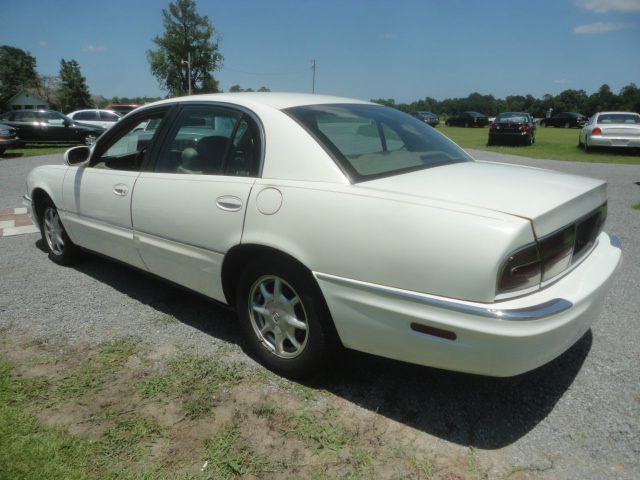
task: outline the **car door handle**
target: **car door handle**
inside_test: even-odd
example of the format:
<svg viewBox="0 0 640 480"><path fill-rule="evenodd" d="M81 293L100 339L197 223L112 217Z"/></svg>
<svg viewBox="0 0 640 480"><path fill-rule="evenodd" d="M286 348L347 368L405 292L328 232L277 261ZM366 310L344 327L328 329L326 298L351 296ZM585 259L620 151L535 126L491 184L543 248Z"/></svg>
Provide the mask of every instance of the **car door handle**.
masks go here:
<svg viewBox="0 0 640 480"><path fill-rule="evenodd" d="M216 199L216 205L219 209L230 212L239 211L242 207L243 204L241 199L234 196L227 195L225 196L221 196Z"/></svg>
<svg viewBox="0 0 640 480"><path fill-rule="evenodd" d="M123 184L118 184L113 187L113 192L115 195L122 196L126 196L129 190L127 186Z"/></svg>

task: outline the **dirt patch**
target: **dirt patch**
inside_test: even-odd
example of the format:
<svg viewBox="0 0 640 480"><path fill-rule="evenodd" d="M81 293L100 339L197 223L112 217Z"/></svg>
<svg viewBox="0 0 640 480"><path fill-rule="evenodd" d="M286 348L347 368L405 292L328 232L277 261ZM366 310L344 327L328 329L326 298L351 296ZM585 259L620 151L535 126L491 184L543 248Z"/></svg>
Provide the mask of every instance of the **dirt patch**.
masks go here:
<svg viewBox="0 0 640 480"><path fill-rule="evenodd" d="M13 373L30 393L30 407L41 422L63 428L68 434L100 442L111 456L131 471L146 472L160 468L160 473L198 478L229 478L240 477L279 478L437 478L446 479L489 478L496 466L481 462L470 449L430 437L405 425L362 408L336 395L282 379L262 370L257 373L244 370L241 365L230 364L228 358L190 358L171 344L148 351L143 344L119 346L71 346L63 343L35 341L17 331L0 339L0 355L14 364ZM199 393L193 396L183 388L192 369L198 376L192 383ZM535 478L524 472L515 472L510 478ZM74 388L62 389L68 383Z"/></svg>

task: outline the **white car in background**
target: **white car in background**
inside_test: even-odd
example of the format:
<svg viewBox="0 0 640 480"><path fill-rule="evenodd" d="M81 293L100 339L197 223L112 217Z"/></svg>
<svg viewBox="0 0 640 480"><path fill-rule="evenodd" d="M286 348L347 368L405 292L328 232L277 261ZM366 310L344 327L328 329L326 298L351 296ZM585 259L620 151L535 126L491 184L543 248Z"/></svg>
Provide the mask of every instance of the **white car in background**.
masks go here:
<svg viewBox="0 0 640 480"><path fill-rule="evenodd" d="M101 109L86 109L84 110L80 110L69 113L67 116L76 121L88 124L101 126L105 128L109 128L119 121L122 115L114 111Z"/></svg>
<svg viewBox="0 0 640 480"><path fill-rule="evenodd" d="M514 376L551 361L583 336L597 318L622 255L618 240L602 231L607 205L606 182L539 169L476 161L446 137L419 120L397 110L362 101L316 95L265 93L204 95L171 99L140 107L99 138L94 147L76 147L65 153L65 165L39 166L28 175L24 203L41 231L51 259L64 266L77 260L81 249L100 253L186 287L235 308L248 343L260 361L282 375L298 377L317 372L340 346L433 367L494 376Z"/></svg>
<svg viewBox="0 0 640 480"><path fill-rule="evenodd" d="M596 147L623 148L640 148L640 114L632 112L600 112L593 115L580 131L579 138L579 146L587 152Z"/></svg>

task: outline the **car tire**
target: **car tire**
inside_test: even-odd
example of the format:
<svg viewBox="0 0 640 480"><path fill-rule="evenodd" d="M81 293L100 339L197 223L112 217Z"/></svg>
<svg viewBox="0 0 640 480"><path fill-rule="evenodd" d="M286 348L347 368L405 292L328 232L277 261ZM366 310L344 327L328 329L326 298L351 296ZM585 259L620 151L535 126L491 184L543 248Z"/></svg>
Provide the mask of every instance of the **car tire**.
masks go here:
<svg viewBox="0 0 640 480"><path fill-rule="evenodd" d="M564 127L565 129L569 129L571 126L570 122L565 122Z"/></svg>
<svg viewBox="0 0 640 480"><path fill-rule="evenodd" d="M92 146L95 142L97 138L98 137L94 134L85 134L81 139L81 143L85 145L86 146Z"/></svg>
<svg viewBox="0 0 640 480"><path fill-rule="evenodd" d="M276 373L289 378L304 378L319 372L338 347L339 341L327 306L319 287L310 272L285 257L276 256L261 259L248 265L237 284L236 303L238 318L250 350L263 365Z"/></svg>
<svg viewBox="0 0 640 480"><path fill-rule="evenodd" d="M465 128L469 128L470 124L467 122L465 122L464 126Z"/></svg>
<svg viewBox="0 0 640 480"><path fill-rule="evenodd" d="M5 148L0 148L0 155L4 154L5 150Z"/></svg>
<svg viewBox="0 0 640 480"><path fill-rule="evenodd" d="M588 140L586 138L583 146L585 153L591 153L593 148L588 145Z"/></svg>
<svg viewBox="0 0 640 480"><path fill-rule="evenodd" d="M51 200L47 199L43 203L39 210L39 214L41 235L47 250L49 259L60 265L70 265L77 262L80 256L80 250L71 240L68 236L61 222L57 209Z"/></svg>
<svg viewBox="0 0 640 480"><path fill-rule="evenodd" d="M547 126L547 122L543 120L543 121L540 122L540 126L544 128L548 127Z"/></svg>

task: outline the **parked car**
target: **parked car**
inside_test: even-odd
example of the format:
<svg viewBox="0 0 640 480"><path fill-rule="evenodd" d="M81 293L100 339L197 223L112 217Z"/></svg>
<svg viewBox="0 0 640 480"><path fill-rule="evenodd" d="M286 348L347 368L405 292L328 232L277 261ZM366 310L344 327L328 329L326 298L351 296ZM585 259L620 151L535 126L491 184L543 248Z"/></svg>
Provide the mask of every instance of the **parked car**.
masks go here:
<svg viewBox="0 0 640 480"><path fill-rule="evenodd" d="M138 108L143 105L137 104L110 104L105 107L105 109L117 112L123 116L137 108Z"/></svg>
<svg viewBox="0 0 640 480"><path fill-rule="evenodd" d="M545 127L552 126L557 127L570 128L575 127L580 128L588 121L587 117L579 113L573 112L561 112L553 115L549 118L543 118L540 122L540 126Z"/></svg>
<svg viewBox="0 0 640 480"><path fill-rule="evenodd" d="M631 148L640 148L640 114L632 112L600 112L593 115L580 132L578 145L587 152L596 147Z"/></svg>
<svg viewBox="0 0 640 480"><path fill-rule="evenodd" d="M505 142L518 143L523 143L527 145L532 145L535 141L536 126L533 118L529 113L521 112L505 112L498 115L489 128L488 141L488 145Z"/></svg>
<svg viewBox="0 0 640 480"><path fill-rule="evenodd" d="M466 111L459 115L450 117L445 121L445 125L450 126L475 127L483 127L489 124L488 117L480 113L472 111Z"/></svg>
<svg viewBox="0 0 640 480"><path fill-rule="evenodd" d="M123 116L123 115L111 110L95 109L86 109L72 112L66 115L72 119L87 124L100 126L104 128L109 128Z"/></svg>
<svg viewBox="0 0 640 480"><path fill-rule="evenodd" d="M18 146L19 144L19 139L17 136L16 130L12 127L4 124L0 124L0 155L3 154L6 149Z"/></svg>
<svg viewBox="0 0 640 480"><path fill-rule="evenodd" d="M342 346L417 364L494 376L511 376L536 368L561 354L586 332L599 313L621 257L618 240L602 231L606 215L606 183L600 180L511 165L474 161L466 152L436 130L405 113L368 102L316 95L272 93L227 93L170 99L150 104L128 115L101 136L93 148L75 147L65 153L65 165L36 167L28 176L24 204L40 230L52 261L65 265L77 261L80 249L97 252L235 307L247 343L261 362L282 375L297 377L315 373ZM150 135L140 141L141 130Z"/></svg>
<svg viewBox="0 0 640 480"><path fill-rule="evenodd" d="M16 110L0 115L0 122L15 128L22 142L33 143L82 143L86 145L92 145L99 136L106 130L102 127L77 122L59 112L50 110Z"/></svg>
<svg viewBox="0 0 640 480"><path fill-rule="evenodd" d="M439 123L439 119L437 115L431 112L427 111L416 111L411 113L411 115L428 124L435 128Z"/></svg>

